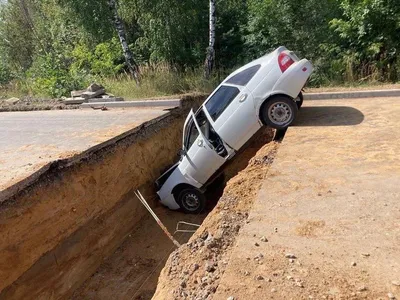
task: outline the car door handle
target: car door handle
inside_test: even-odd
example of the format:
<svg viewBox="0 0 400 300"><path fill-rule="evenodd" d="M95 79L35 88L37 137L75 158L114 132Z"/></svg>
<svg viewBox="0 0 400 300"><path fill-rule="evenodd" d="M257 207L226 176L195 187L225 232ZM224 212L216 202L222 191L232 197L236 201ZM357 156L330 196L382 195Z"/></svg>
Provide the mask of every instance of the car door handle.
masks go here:
<svg viewBox="0 0 400 300"><path fill-rule="evenodd" d="M244 102L247 98L247 94L242 94L239 99L239 102Z"/></svg>
<svg viewBox="0 0 400 300"><path fill-rule="evenodd" d="M203 146L203 140L201 139L199 139L197 143L198 146L201 147Z"/></svg>

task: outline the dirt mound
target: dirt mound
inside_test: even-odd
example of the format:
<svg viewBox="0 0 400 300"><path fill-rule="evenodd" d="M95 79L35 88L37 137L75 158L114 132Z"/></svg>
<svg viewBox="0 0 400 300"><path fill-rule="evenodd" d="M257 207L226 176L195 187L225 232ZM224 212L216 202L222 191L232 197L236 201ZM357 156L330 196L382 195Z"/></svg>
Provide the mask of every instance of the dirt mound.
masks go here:
<svg viewBox="0 0 400 300"><path fill-rule="evenodd" d="M19 99L15 99L19 101L9 102L4 99L0 99L0 112L23 111L49 110L77 109L79 108L79 105L66 105L62 103L62 99L47 99L35 98L28 96Z"/></svg>
<svg viewBox="0 0 400 300"><path fill-rule="evenodd" d="M225 188L224 193L214 210L207 217L200 228L187 243L171 254L160 276L154 299L172 299L183 298L204 299L215 293L228 261L230 252L234 244L237 233L246 221L249 211L277 150L278 143L272 142L262 147L249 162L246 168L228 182ZM266 133L259 138L259 142L263 142L270 136Z"/></svg>

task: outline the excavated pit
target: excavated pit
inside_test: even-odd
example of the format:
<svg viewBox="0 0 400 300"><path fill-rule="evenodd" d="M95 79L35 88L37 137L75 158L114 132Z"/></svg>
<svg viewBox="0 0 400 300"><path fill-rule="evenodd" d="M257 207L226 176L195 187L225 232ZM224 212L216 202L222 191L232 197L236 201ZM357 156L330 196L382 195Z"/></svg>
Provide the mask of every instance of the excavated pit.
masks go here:
<svg viewBox="0 0 400 300"><path fill-rule="evenodd" d="M252 165L252 157L263 148L274 149L273 132L269 129L262 129L247 146L224 170L225 180L214 183L207 191L208 206L205 213L198 215L189 215L169 210L159 205L155 197L154 181L168 165L172 164L181 145L182 126L189 107L197 107L204 99L204 95L184 97L182 107L113 139L90 149L77 156L49 164L27 179L0 194L0 299L150 299L155 293L159 275L169 256L176 249L135 196L133 192L139 189L171 232L174 232L178 220L199 224L206 220L213 220L220 207L219 199L225 199L230 190L237 188L241 183L231 184L244 172ZM192 242L204 229L204 223L194 235L187 233L178 233L174 235L180 243ZM256 177L247 189L243 189L243 193L253 193L257 188ZM244 198L244 207L251 203Z"/></svg>
<svg viewBox="0 0 400 300"><path fill-rule="evenodd" d="M100 267L74 294L72 299L151 299L155 293L160 273L170 255L176 248L151 217L147 216L142 221L139 227L134 228L123 243L110 258L105 261ZM262 153L264 161L268 164L278 143L272 142L273 132L269 129L262 129L248 144L242 152L236 156L234 160L224 168L224 177L213 183L208 189L206 194L208 206L205 212L199 215L189 215L159 207L155 208L156 213L169 230L170 232L174 232L178 221L183 221L200 224L206 219L213 220L219 213L219 200L229 193L240 190L245 195L242 199L243 203L239 204L243 212L250 207L251 202L248 196L253 195L257 192L261 174L266 170L260 166L265 163L256 160L256 165L252 162L256 153ZM194 239L191 233L177 233L173 236L182 244ZM170 278L166 278L167 285L165 289L169 290L175 286L173 280L169 283ZM189 267L192 263L186 256L183 261ZM234 213L235 208L224 206L226 214L231 208ZM203 226L193 235L196 236L203 230ZM165 295L161 295L160 299L164 299ZM218 225L218 221L211 226ZM251 169L258 171L253 173ZM179 282L175 282L179 287ZM179 250L186 247L182 246ZM264 151L260 152L263 147Z"/></svg>

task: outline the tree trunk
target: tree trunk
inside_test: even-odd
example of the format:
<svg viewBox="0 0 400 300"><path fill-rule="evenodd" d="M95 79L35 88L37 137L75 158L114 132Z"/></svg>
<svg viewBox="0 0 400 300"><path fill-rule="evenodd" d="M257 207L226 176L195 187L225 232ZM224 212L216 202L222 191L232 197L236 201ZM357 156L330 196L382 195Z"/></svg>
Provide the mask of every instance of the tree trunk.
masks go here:
<svg viewBox="0 0 400 300"><path fill-rule="evenodd" d="M215 11L215 1L217 0L210 0L209 15L209 45L207 49L207 51L204 69L204 75L207 80L209 78L215 63L215 51L214 47L215 43L215 26L216 22Z"/></svg>
<svg viewBox="0 0 400 300"><path fill-rule="evenodd" d="M116 30L120 41L127 66L130 73L134 79L137 84L139 84L139 67L135 61L133 55L132 51L130 49L126 39L126 34L123 22L118 13L117 6L117 0L108 0L108 6L112 12L114 24Z"/></svg>

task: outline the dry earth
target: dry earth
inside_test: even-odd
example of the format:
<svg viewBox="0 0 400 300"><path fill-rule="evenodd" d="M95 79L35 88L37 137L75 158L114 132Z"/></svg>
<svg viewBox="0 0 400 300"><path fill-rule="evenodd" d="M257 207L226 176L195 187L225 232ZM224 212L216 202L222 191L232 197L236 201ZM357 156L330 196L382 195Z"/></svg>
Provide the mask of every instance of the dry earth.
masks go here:
<svg viewBox="0 0 400 300"><path fill-rule="evenodd" d="M172 253L167 262L161 274L158 287L153 299L175 299L179 298L198 299L205 299L212 296L215 292L229 260L229 250L235 243L235 239L240 229L246 221L250 209L262 182L268 171L278 147L278 142L271 142L262 147L249 162L247 167L227 183L223 194L214 210L205 220L202 225L189 242Z"/></svg>
<svg viewBox="0 0 400 300"><path fill-rule="evenodd" d="M141 220L140 225L133 230L125 241L110 258L106 260L96 272L74 294L72 299L149 299L153 296L159 275L169 255L176 248L151 217L146 217ZM244 169L257 151L265 144L271 141L273 133L270 129L262 129L243 151L236 155L236 159L226 166L224 170L225 178L234 178L226 185L225 192L232 189L230 200L226 202L224 208L228 208L234 194L240 194L239 187L246 186L246 191L252 193L258 188L251 186L249 181L244 182L247 172L254 172L258 163L251 163L253 167L241 172L237 175L239 171ZM207 217L207 213L213 209L223 192L224 184L220 185L222 180L218 180L208 188L206 195L208 206L205 212L199 215L188 215L162 207L156 207L155 212L171 233L174 233L178 221L184 221L199 224ZM174 236L181 244L186 243L193 234L176 232ZM155 194L147 194L146 199L151 201L155 198ZM240 208L244 214L248 205L244 203ZM275 146L269 144L268 149ZM251 177L255 178L256 172Z"/></svg>
<svg viewBox="0 0 400 300"><path fill-rule="evenodd" d="M229 183L217 206L190 241L172 254L161 274L154 299L398 299L400 295L400 189L400 151L399 120L400 108L397 98L320 101L310 101L306 103L295 126L289 129L275 156L276 147L267 146L260 150L246 169ZM270 159L262 159L276 156L270 167Z"/></svg>

